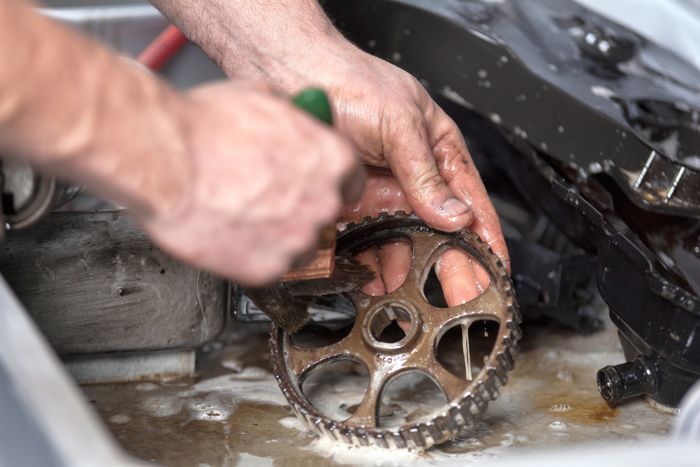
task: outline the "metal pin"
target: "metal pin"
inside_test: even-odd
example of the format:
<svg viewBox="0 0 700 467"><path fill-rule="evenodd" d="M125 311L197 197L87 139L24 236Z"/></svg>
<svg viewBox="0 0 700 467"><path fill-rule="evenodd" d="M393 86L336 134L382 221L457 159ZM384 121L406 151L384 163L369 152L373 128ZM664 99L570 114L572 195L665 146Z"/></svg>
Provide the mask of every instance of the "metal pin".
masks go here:
<svg viewBox="0 0 700 467"><path fill-rule="evenodd" d="M669 201L676 189L686 169L685 167L681 166L681 167L673 181L673 182L666 195L664 200L664 204L668 204Z"/></svg>
<svg viewBox="0 0 700 467"><path fill-rule="evenodd" d="M635 191L638 189L641 184L657 154L653 149L645 165L635 183L633 187Z"/></svg>

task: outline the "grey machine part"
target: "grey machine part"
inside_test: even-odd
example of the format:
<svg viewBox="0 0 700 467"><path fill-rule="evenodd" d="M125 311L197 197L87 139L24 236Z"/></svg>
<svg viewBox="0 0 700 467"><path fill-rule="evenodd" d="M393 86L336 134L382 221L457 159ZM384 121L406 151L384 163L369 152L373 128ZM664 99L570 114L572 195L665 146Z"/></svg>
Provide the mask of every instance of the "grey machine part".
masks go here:
<svg viewBox="0 0 700 467"><path fill-rule="evenodd" d="M51 214L40 223L19 232L9 232L0 250L0 271L56 351L66 362L72 373L80 382L127 380L148 377L171 377L192 374L194 370L194 349L215 337L224 326L227 285L223 280L184 265L154 246L148 237L135 226L124 212L118 211L60 212Z"/></svg>

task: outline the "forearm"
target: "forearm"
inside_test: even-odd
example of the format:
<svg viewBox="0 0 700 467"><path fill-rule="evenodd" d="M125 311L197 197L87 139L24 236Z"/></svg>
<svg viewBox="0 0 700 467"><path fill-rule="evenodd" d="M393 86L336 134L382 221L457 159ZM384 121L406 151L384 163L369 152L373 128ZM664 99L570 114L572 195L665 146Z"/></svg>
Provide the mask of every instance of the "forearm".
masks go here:
<svg viewBox="0 0 700 467"><path fill-rule="evenodd" d="M340 47L345 51L342 62L339 55L338 66L347 63L347 54L354 49L334 27L316 0L214 0L203 2L184 0L149 0L159 9L195 43L201 47L229 77L264 80L281 92L293 93L305 87L324 84L324 70L336 68L333 64L318 65L319 49ZM319 72L312 78L308 78L310 69L317 66ZM303 64L307 69L299 71L299 64Z"/></svg>
<svg viewBox="0 0 700 467"><path fill-rule="evenodd" d="M54 173L63 178L88 185L92 191L143 213L174 202L184 182L185 162L175 121L171 116L178 100L174 91L103 47L32 11L29 4L14 0L0 0L0 59L4 65L0 68L0 152L2 156L25 160L41 170Z"/></svg>

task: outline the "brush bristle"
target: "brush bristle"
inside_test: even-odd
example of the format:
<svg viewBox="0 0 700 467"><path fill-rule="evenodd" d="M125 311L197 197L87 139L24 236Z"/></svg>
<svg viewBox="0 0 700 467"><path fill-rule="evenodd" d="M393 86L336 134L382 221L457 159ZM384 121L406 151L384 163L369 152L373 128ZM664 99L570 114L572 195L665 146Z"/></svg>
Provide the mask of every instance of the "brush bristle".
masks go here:
<svg viewBox="0 0 700 467"><path fill-rule="evenodd" d="M347 292L358 288L376 277L373 271L367 266L360 263L352 257L342 256L337 256L335 260L335 266L333 274L328 278L303 281L277 283L268 287L247 289L246 294L258 307L263 312L287 333L292 334L299 330L307 321L309 317L308 309L313 302L315 297Z"/></svg>

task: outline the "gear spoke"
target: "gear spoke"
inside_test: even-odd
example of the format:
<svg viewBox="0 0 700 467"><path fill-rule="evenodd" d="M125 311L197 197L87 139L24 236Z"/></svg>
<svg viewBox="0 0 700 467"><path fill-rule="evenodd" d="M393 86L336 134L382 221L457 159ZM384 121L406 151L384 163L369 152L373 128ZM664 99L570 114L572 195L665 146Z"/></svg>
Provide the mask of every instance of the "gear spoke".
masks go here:
<svg viewBox="0 0 700 467"><path fill-rule="evenodd" d="M448 371L434 358L433 361L423 369L436 383L439 386L446 398L448 403L460 399L465 390L470 386L471 381L464 380L454 375Z"/></svg>
<svg viewBox="0 0 700 467"><path fill-rule="evenodd" d="M345 423L355 427L372 427L377 426L377 418L381 401L380 397L385 381L385 376L379 372L372 371L368 388L362 401L353 414Z"/></svg>
<svg viewBox="0 0 700 467"><path fill-rule="evenodd" d="M410 233L409 237L412 244L412 261L410 269L405 282L411 282L418 286L422 286L425 277L441 252L447 249L448 240L440 236L436 236L433 232L418 231Z"/></svg>
<svg viewBox="0 0 700 467"><path fill-rule="evenodd" d="M501 295L497 287L491 285L482 293L477 297L463 304L447 308L430 307L423 310L422 315L425 322L433 329L438 329L449 322L460 321L464 321L472 319L489 319L501 322L505 317L505 311L502 304Z"/></svg>
<svg viewBox="0 0 700 467"><path fill-rule="evenodd" d="M339 342L326 346L318 348L299 348L288 345L287 350L288 354L286 358L287 369L299 379L310 369L321 363L329 363L349 356L345 353L346 348L344 341L347 339L344 339Z"/></svg>

